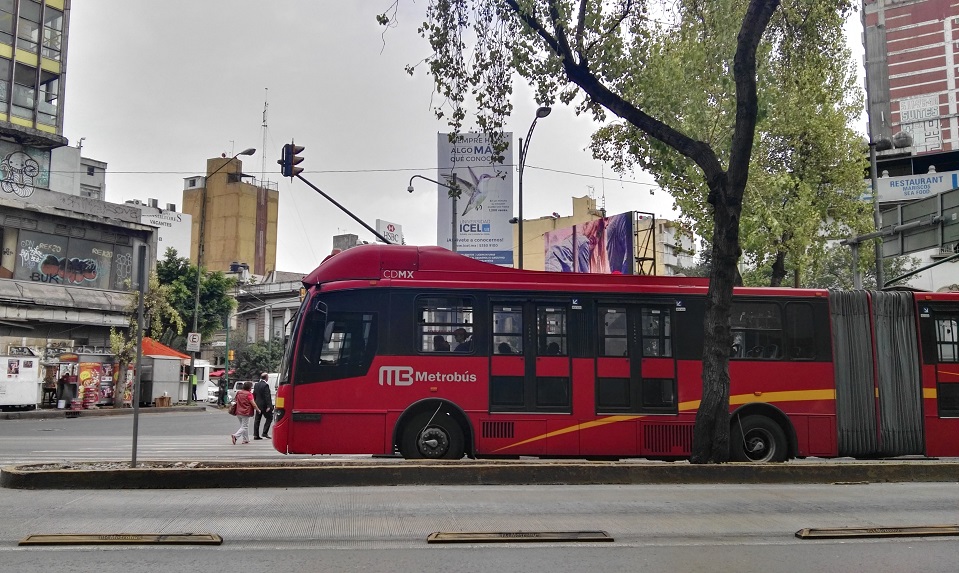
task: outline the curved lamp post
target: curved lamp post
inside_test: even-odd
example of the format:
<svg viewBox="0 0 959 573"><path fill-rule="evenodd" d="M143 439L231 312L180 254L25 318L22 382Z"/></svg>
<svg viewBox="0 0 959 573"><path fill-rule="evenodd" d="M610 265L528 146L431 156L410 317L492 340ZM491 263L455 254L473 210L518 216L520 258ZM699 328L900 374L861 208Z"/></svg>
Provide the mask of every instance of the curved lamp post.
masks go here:
<svg viewBox="0 0 959 573"><path fill-rule="evenodd" d="M524 242L523 227L523 177L527 152L533 131L538 119L547 117L551 112L551 107L545 106L537 108L536 116L530 126L526 139L525 144L523 138L519 138L518 190L518 217L517 221L518 225L518 268L523 269L524 250L523 247Z"/></svg>
<svg viewBox="0 0 959 573"><path fill-rule="evenodd" d="M256 148L248 148L232 156L230 160L222 164L215 170L206 176L202 193L199 227L199 234L197 257L197 264L198 272L195 293L193 325L192 332L197 332L201 281L201 267L204 250L204 240L205 216L207 193L207 184L211 177L228 165L240 155L249 156L255 154ZM197 383L196 376L195 359L197 352L191 352L190 367L190 385L187 392L187 404L192 403L193 387ZM223 374L228 376L228 371Z"/></svg>
<svg viewBox="0 0 959 573"><path fill-rule="evenodd" d="M457 226L456 222L457 210L457 198L455 194L451 196L452 201L451 224L451 251L456 253ZM450 190L458 190L458 188L426 177L421 175L413 175L409 181L407 189L408 193L413 193L414 189L412 183L414 179L419 178L434 183ZM451 173L451 177L455 183L458 178L455 173Z"/></svg>

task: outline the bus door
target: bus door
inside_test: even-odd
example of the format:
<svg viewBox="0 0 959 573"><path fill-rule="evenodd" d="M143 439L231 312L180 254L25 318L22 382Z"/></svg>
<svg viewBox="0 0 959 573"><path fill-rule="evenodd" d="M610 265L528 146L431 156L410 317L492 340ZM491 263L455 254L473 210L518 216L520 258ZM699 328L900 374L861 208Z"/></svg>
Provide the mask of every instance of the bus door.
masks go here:
<svg viewBox="0 0 959 573"><path fill-rule="evenodd" d="M577 432L560 431L569 429L572 422L568 416L519 416L515 414L571 414L573 409L572 386L568 332L569 304L527 300L514 302L493 302L491 374L490 379L490 413L514 414L511 426L516 441L532 440L524 444L524 452L529 455L575 455L579 453Z"/></svg>
<svg viewBox="0 0 959 573"><path fill-rule="evenodd" d="M959 310L952 305L920 305L921 335L923 339L923 387L926 449L925 456L959 456L959 403Z"/></svg>
<svg viewBox="0 0 959 573"><path fill-rule="evenodd" d="M604 416L657 414L676 414L678 406L675 358L672 343L672 304L601 304L597 306L599 328L596 362L596 379L595 406L597 415ZM669 438L680 436L684 430L671 427L675 422L657 419L645 420L645 416L635 423L619 423L602 426L605 435L589 446L589 451L601 454L686 455L684 440ZM654 425L661 431L650 432L649 427Z"/></svg>

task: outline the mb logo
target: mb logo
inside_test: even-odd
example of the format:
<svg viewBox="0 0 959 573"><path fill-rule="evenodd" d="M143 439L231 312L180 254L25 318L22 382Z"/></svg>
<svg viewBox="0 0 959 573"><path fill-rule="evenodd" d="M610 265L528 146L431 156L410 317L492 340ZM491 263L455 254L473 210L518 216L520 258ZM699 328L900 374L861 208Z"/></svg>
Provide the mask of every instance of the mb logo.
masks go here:
<svg viewBox="0 0 959 573"><path fill-rule="evenodd" d="M408 366L384 366L379 369L379 385L384 386L410 386L413 382L413 368Z"/></svg>

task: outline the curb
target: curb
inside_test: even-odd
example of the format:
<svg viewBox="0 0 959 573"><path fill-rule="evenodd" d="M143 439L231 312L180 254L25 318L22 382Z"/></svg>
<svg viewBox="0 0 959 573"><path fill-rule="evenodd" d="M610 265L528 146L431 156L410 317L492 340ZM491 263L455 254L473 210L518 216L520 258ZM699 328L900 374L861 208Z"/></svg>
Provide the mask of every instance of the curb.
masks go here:
<svg viewBox="0 0 959 573"><path fill-rule="evenodd" d="M133 415L133 408L105 408L101 409L74 410L64 409L49 409L7 412L0 412L0 420L55 419L63 419L125 415ZM150 414L176 412L189 412L204 411L208 408L204 405L158 407L139 407L139 414Z"/></svg>
<svg viewBox="0 0 959 573"><path fill-rule="evenodd" d="M251 462L247 465L204 463L203 467L183 468L140 468L93 470L59 469L33 469L28 465L5 467L0 472L0 487L16 489L174 489L247 487L252 483L284 487L319 487L409 485L547 485L728 484L808 484L825 483L842 484L884 482L959 482L959 462L921 462L761 464L733 463L714 465L620 463L616 462L581 462L563 463L456 461L452 462L400 462L391 464L338 462L326 465L289 464L268 466Z"/></svg>

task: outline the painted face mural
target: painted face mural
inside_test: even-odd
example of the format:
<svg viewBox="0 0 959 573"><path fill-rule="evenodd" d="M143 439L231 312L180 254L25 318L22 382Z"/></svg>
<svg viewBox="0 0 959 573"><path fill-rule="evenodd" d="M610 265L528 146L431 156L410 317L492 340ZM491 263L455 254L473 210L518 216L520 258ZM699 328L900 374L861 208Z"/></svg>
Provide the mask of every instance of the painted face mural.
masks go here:
<svg viewBox="0 0 959 573"><path fill-rule="evenodd" d="M27 197L33 194L34 188L34 180L40 173L39 163L23 151L14 151L5 156L0 163L0 167L3 171L3 178L0 182L0 189L7 193L12 193L22 197Z"/></svg>

